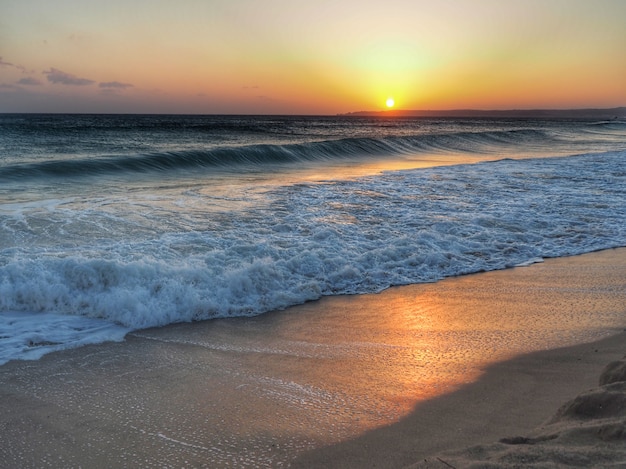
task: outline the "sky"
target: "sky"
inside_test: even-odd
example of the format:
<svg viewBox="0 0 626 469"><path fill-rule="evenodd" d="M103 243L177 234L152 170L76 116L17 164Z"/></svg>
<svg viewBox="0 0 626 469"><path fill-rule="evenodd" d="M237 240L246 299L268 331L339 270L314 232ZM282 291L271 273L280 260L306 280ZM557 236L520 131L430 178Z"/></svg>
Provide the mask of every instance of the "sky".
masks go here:
<svg viewBox="0 0 626 469"><path fill-rule="evenodd" d="M364 110L385 110L387 100L393 97L395 109L513 109L611 107L626 106L626 0L392 0L368 2L357 0L0 0L0 112L172 113L231 114L333 114Z"/></svg>

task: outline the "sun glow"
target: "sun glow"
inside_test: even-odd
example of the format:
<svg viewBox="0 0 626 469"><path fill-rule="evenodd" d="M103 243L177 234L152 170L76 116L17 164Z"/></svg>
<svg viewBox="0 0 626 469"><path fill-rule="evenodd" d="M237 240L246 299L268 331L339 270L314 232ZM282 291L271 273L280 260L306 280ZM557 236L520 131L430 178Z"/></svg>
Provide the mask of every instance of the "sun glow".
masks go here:
<svg viewBox="0 0 626 469"><path fill-rule="evenodd" d="M395 104L394 98L390 97L386 99L386 105L388 108L392 108Z"/></svg>

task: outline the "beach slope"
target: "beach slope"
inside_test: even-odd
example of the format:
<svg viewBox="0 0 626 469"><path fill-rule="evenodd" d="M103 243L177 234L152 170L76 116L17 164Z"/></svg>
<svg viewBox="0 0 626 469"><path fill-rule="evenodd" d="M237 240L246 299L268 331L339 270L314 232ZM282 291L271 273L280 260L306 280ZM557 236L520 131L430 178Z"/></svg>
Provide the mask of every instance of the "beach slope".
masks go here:
<svg viewBox="0 0 626 469"><path fill-rule="evenodd" d="M490 366L479 380L451 393L417 405L414 412L398 423L366 433L358 438L303 454L292 467L383 468L443 469L448 468L532 467L531 462L544 464L535 467L553 467L557 464L575 463L585 467L597 467L598 461L626 461L625 402L626 383L607 384L598 388L598 377L607 363L619 363L622 379L624 361L617 361L626 351L626 332L598 342L534 353Z"/></svg>
<svg viewBox="0 0 626 469"><path fill-rule="evenodd" d="M606 366L599 379L599 386L582 393L562 406L551 419L533 431L521 436L501 438L497 443L475 446L462 450L429 457L409 468L414 469L479 468L506 468L527 467L532 468L555 467L626 467L626 357Z"/></svg>

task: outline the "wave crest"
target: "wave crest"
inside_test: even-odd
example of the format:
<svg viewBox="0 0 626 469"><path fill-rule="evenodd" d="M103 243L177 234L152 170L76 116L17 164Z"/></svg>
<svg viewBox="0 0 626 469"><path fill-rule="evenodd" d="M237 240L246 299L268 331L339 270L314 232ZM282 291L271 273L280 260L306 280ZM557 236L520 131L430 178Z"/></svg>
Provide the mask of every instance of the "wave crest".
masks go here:
<svg viewBox="0 0 626 469"><path fill-rule="evenodd" d="M341 159L358 159L428 153L490 152L507 147L535 142L544 142L550 138L546 133L535 130L513 130L515 131L469 132L402 137L370 138L349 138L305 143L278 145L264 144L166 152L141 155L127 155L93 158L49 160L34 163L10 165L0 168L0 180L11 180L44 177L74 177L145 172L159 172L206 168L219 171L254 169L270 170L274 167L298 163L330 162Z"/></svg>

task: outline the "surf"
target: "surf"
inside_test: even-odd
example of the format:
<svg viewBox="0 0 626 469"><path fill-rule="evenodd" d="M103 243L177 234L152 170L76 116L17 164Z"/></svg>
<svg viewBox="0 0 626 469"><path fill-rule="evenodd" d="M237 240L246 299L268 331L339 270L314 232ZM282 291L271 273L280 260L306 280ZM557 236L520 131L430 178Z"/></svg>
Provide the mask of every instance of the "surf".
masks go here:
<svg viewBox="0 0 626 469"><path fill-rule="evenodd" d="M118 337L121 331L212 318L254 315L331 295L377 292L391 286L435 281L446 277L505 268L557 257L624 245L626 134L612 123L364 119L141 116L49 116L19 118L10 133L0 133L0 333L12 357L35 356L45 351Z"/></svg>

